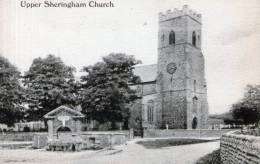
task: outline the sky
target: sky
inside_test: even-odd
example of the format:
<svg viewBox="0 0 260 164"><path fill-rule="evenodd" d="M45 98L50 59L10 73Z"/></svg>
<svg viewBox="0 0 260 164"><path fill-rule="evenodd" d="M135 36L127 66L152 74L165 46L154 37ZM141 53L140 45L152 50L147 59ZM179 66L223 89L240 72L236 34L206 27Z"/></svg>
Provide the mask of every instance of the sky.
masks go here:
<svg viewBox="0 0 260 164"><path fill-rule="evenodd" d="M183 5L187 4L192 10L202 14L202 49L205 59L205 67L208 92L209 112L212 114L225 112L229 110L232 104L238 101L242 98L245 86L248 84L260 84L260 0L148 0L111 0L115 6L114 8L38 8L29 9L20 7L20 0L0 0L0 54L4 56L22 72L24 72L28 70L34 58L40 57L44 57L49 54L59 55L66 64L76 67L79 72L83 66L87 66L100 61L102 57L112 52L121 52L132 55L141 60L144 65L153 64L157 63L157 53L158 13L171 9L177 8L181 9ZM27 0L27 2L43 2L43 0ZM87 2L87 0L73 0L75 2ZM69 2L70 0L59 0L59 2ZM99 2L106 2L109 0L96 0Z"/></svg>

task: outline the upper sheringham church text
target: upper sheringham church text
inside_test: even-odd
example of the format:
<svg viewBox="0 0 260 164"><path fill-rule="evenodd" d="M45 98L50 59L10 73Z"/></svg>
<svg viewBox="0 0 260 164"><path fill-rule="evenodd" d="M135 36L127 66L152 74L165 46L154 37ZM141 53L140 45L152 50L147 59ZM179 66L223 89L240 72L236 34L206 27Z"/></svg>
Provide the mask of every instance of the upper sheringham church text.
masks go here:
<svg viewBox="0 0 260 164"><path fill-rule="evenodd" d="M20 1L20 6L24 8L42 8L40 7L49 8L78 8L95 7L102 7L106 8L111 7L115 7L114 3L112 1L104 2L91 1L85 2L76 2L72 1L68 2L55 2L51 1L35 2L34 3L25 1Z"/></svg>

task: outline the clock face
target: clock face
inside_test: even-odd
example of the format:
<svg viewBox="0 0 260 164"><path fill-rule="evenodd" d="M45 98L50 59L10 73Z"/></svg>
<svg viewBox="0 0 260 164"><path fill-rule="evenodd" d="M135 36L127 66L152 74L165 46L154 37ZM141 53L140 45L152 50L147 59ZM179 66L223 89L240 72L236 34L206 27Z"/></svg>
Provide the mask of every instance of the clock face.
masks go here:
<svg viewBox="0 0 260 164"><path fill-rule="evenodd" d="M177 68L176 64L174 63L169 63L167 66L167 72L170 74L174 74L176 72Z"/></svg>

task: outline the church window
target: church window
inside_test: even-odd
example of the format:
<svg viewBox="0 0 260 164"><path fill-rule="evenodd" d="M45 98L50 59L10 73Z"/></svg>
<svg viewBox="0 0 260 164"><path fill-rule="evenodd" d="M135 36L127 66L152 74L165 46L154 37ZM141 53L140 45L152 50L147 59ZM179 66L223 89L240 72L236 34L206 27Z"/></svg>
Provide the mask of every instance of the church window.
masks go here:
<svg viewBox="0 0 260 164"><path fill-rule="evenodd" d="M193 81L193 87L195 93L196 91L196 80Z"/></svg>
<svg viewBox="0 0 260 164"><path fill-rule="evenodd" d="M153 101L149 101L148 104L148 114L147 112L148 116L148 122L153 122L154 118L153 120L154 116L154 106Z"/></svg>
<svg viewBox="0 0 260 164"><path fill-rule="evenodd" d="M194 30L192 33L192 45L196 46L196 32Z"/></svg>
<svg viewBox="0 0 260 164"><path fill-rule="evenodd" d="M175 44L175 32L173 31L171 31L169 37L169 42L170 46L171 44Z"/></svg>
<svg viewBox="0 0 260 164"><path fill-rule="evenodd" d="M194 97L193 98L192 104L193 108L193 113L197 113L197 103L198 99L196 96Z"/></svg>
<svg viewBox="0 0 260 164"><path fill-rule="evenodd" d="M164 42L165 38L165 37L164 33L161 37L161 42Z"/></svg>

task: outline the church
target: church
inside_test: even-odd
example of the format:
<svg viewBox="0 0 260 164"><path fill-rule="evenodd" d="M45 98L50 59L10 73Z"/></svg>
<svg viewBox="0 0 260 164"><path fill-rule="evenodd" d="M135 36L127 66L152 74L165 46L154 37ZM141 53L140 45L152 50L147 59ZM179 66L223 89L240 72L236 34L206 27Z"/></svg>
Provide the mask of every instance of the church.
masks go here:
<svg viewBox="0 0 260 164"><path fill-rule="evenodd" d="M135 68L134 73L141 78L141 83L133 86L132 87L138 90L139 95L141 95L139 102L142 105L133 105L133 107L141 111L141 116L142 128L147 129L157 129L161 128L178 129L202 129L207 128L208 107L207 96L207 86L205 76L205 64L204 57L201 50L201 15L189 9L187 5L184 5L182 9L174 9L174 11L169 10L165 13L159 13L158 51L158 59L157 64L141 66Z"/></svg>

